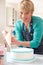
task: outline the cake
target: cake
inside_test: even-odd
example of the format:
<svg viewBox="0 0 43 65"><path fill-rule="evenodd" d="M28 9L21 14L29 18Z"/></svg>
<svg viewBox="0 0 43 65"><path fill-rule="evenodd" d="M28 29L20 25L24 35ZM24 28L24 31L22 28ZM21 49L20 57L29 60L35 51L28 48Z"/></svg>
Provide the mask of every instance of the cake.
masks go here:
<svg viewBox="0 0 43 65"><path fill-rule="evenodd" d="M14 56L13 59L13 60L20 61L32 61L30 60L34 59L34 50L30 48L14 48L16 49L11 49L11 53L12 51Z"/></svg>
<svg viewBox="0 0 43 65"><path fill-rule="evenodd" d="M0 44L0 65L6 65L6 57L5 46L2 44Z"/></svg>
<svg viewBox="0 0 43 65"><path fill-rule="evenodd" d="M0 57L2 55L3 56L5 52L4 46L0 44Z"/></svg>

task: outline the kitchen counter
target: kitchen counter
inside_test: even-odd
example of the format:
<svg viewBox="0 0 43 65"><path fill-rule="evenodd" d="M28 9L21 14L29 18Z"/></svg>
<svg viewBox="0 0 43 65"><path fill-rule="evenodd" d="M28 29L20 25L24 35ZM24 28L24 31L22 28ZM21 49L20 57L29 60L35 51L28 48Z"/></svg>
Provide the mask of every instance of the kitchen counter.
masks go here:
<svg viewBox="0 0 43 65"><path fill-rule="evenodd" d="M39 55L35 54L35 60L32 62L27 63L23 63L15 62L11 61L10 57L11 53L7 53L7 65L43 65L43 55ZM9 57L8 58L8 56L9 56Z"/></svg>

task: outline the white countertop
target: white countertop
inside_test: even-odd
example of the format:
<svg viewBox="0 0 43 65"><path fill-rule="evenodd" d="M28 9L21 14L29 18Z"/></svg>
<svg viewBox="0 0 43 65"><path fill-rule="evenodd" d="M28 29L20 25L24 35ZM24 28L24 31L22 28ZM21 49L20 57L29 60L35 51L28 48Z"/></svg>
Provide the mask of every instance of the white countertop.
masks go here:
<svg viewBox="0 0 43 65"><path fill-rule="evenodd" d="M39 55L35 54L35 60L33 62L25 63L13 62L11 61L10 57L11 53L8 52L7 55L7 65L43 65L43 55Z"/></svg>

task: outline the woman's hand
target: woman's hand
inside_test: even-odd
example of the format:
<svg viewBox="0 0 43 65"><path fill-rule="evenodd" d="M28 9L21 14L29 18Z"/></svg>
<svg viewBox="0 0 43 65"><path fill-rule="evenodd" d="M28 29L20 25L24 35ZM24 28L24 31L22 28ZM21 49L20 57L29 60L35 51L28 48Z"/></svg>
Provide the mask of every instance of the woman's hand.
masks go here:
<svg viewBox="0 0 43 65"><path fill-rule="evenodd" d="M15 37L11 37L11 43L14 44L15 44Z"/></svg>
<svg viewBox="0 0 43 65"><path fill-rule="evenodd" d="M19 46L20 46L20 42L17 40L15 36L14 36L12 37L11 38L11 43L16 45Z"/></svg>

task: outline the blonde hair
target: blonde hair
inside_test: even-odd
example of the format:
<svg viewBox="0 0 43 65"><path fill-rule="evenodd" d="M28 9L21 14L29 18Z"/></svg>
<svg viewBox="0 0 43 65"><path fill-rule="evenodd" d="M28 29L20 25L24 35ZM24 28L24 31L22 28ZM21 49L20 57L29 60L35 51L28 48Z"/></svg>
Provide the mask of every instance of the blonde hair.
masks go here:
<svg viewBox="0 0 43 65"><path fill-rule="evenodd" d="M34 5L32 1L30 0L21 0L19 7L20 5L20 9L22 9L26 11L30 11L29 12L31 11L32 14L34 10Z"/></svg>

